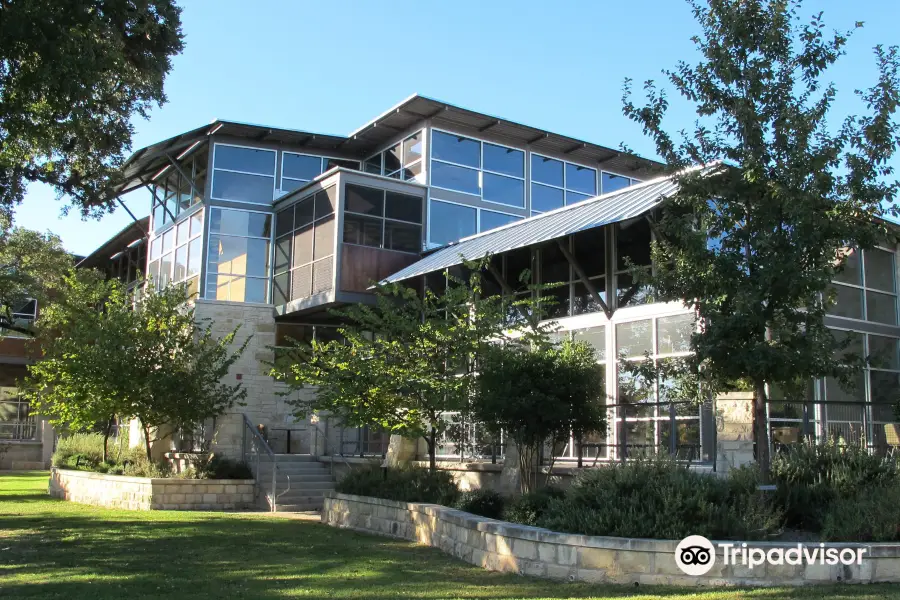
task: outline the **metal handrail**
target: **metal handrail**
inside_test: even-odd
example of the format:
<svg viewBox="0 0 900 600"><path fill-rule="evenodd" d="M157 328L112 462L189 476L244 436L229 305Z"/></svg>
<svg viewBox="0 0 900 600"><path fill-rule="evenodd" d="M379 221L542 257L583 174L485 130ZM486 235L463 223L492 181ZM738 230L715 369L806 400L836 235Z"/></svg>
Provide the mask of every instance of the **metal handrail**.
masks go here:
<svg viewBox="0 0 900 600"><path fill-rule="evenodd" d="M276 494L277 490L277 477L278 471L277 456L260 433L248 418L246 414L242 414L244 426L242 440L242 454L245 462L249 464L247 457L247 430L251 432L256 443L256 458L255 479L259 482L259 447L265 450L271 459L273 467L271 481L271 493L267 496L271 498L271 511L276 512L278 498L285 493L290 490L291 486L290 476L286 474L288 481L288 486L286 490L280 494Z"/></svg>
<svg viewBox="0 0 900 600"><path fill-rule="evenodd" d="M327 454L327 449L330 444L330 439L325 431L320 426L319 422L312 423L316 435L311 450L315 448L316 454L318 449L318 437L320 431L325 444L326 452L323 454ZM329 471L332 476L334 475L334 471L333 467L334 463L334 454L332 453L329 463ZM338 454L348 468L353 471L353 467L342 453Z"/></svg>

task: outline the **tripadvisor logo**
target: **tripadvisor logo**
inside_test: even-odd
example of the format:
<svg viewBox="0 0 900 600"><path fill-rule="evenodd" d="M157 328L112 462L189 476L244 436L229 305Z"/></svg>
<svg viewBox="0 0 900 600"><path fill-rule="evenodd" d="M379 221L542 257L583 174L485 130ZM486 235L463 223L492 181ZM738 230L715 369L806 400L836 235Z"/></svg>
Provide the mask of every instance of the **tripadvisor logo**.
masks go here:
<svg viewBox="0 0 900 600"><path fill-rule="evenodd" d="M677 545L674 558L677 565L686 575L700 576L709 572L716 563L716 547L720 550L723 566L740 564L751 569L765 564L776 565L811 565L816 564L834 566L839 564L847 566L862 564L863 556L869 549L861 547L826 547L824 543L810 546L800 543L790 547L763 548L751 547L746 543L719 543L715 545L703 536L693 535L685 538Z"/></svg>

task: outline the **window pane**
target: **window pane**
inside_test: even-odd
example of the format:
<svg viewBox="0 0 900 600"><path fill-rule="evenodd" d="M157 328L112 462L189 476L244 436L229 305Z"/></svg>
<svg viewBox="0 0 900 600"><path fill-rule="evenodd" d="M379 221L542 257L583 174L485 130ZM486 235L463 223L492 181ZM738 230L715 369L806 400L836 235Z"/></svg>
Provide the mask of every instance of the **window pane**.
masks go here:
<svg viewBox="0 0 900 600"><path fill-rule="evenodd" d="M214 167L260 174L274 176L276 155L275 151L259 149L237 147L217 144L214 151Z"/></svg>
<svg viewBox="0 0 900 600"><path fill-rule="evenodd" d="M314 209L314 197L309 197L298 203L294 207L294 226L296 229L309 224L313 222Z"/></svg>
<svg viewBox="0 0 900 600"><path fill-rule="evenodd" d="M359 170L360 165L359 161L344 159L327 158L323 160L325 164L323 171L324 172L336 167L355 170Z"/></svg>
<svg viewBox="0 0 900 600"><path fill-rule="evenodd" d="M575 191L590 195L596 195L596 170L568 163L566 165L566 189Z"/></svg>
<svg viewBox="0 0 900 600"><path fill-rule="evenodd" d="M571 205L588 199L593 196L569 191L565 191L565 201L566 205Z"/></svg>
<svg viewBox="0 0 900 600"><path fill-rule="evenodd" d="M540 275L542 284L562 282L566 282L570 281L570 264L563 254L556 242L550 242L540 248L540 256L541 270Z"/></svg>
<svg viewBox="0 0 900 600"><path fill-rule="evenodd" d="M385 221L385 236L384 247L388 249L400 251L416 253L421 251L421 226L389 221Z"/></svg>
<svg viewBox="0 0 900 600"><path fill-rule="evenodd" d="M865 250L865 273L866 287L891 292L895 292L895 282L894 257L893 253L877 249Z"/></svg>
<svg viewBox="0 0 900 600"><path fill-rule="evenodd" d="M416 180L418 176L422 174L422 163L420 160L419 162L413 163L409 165L402 170L402 179L406 181L412 180Z"/></svg>
<svg viewBox="0 0 900 600"><path fill-rule="evenodd" d="M593 228L573 234L573 255L587 276L592 277L605 274L606 270L605 234L603 228Z"/></svg>
<svg viewBox="0 0 900 600"><path fill-rule="evenodd" d="M601 189L603 194L609 193L618 190L622 189L631 185L630 179L626 177L605 172L603 172L601 176Z"/></svg>
<svg viewBox="0 0 900 600"><path fill-rule="evenodd" d="M285 236L277 239L275 244L274 259L274 272L278 273L289 269L290 265L291 257L292 238L289 234Z"/></svg>
<svg viewBox="0 0 900 600"><path fill-rule="evenodd" d="M193 237L202 234L203 216L203 212L201 211L196 213L190 217L190 233L191 237Z"/></svg>
<svg viewBox="0 0 900 600"><path fill-rule="evenodd" d="M476 233L476 208L469 207L432 200L430 206L429 229L429 239L431 243L442 245Z"/></svg>
<svg viewBox="0 0 900 600"><path fill-rule="evenodd" d="M345 186L346 200L346 210L350 212L378 216L384 215L384 191L377 189L349 184Z"/></svg>
<svg viewBox="0 0 900 600"><path fill-rule="evenodd" d="M481 167L480 158L480 143L476 140L437 131L432 131L432 158L452 162L477 168Z"/></svg>
<svg viewBox="0 0 900 600"><path fill-rule="evenodd" d="M617 355L628 357L642 357L645 352L652 352L652 321L648 320L630 322L616 325L617 347Z"/></svg>
<svg viewBox="0 0 900 600"><path fill-rule="evenodd" d="M544 316L547 318L558 318L568 316L570 307L570 285L566 284L540 291L541 303L541 307L545 312Z"/></svg>
<svg viewBox="0 0 900 600"><path fill-rule="evenodd" d="M485 172L483 175L483 198L486 200L523 208L525 207L524 188L524 181L521 180Z"/></svg>
<svg viewBox="0 0 900 600"><path fill-rule="evenodd" d="M174 245L175 231L174 227L165 232L162 237L162 252L165 253L170 252Z"/></svg>
<svg viewBox="0 0 900 600"><path fill-rule="evenodd" d="M433 186L456 190L476 195L480 194L478 171L473 169L456 166L438 162L432 162L432 169L431 182Z"/></svg>
<svg viewBox="0 0 900 600"><path fill-rule="evenodd" d="M162 237L157 237L152 240L150 247L150 260L155 260L161 255Z"/></svg>
<svg viewBox="0 0 900 600"><path fill-rule="evenodd" d="M318 156L313 156L289 153L283 153L282 176L301 180L310 181L322 173L322 158ZM287 189L283 184L281 189Z"/></svg>
<svg viewBox="0 0 900 600"><path fill-rule="evenodd" d="M408 165L422 158L422 132L419 132L405 139L403 143L404 161L404 165Z"/></svg>
<svg viewBox="0 0 900 600"><path fill-rule="evenodd" d="M188 248L186 245L178 248L175 253L174 278L176 282L186 279L187 267Z"/></svg>
<svg viewBox="0 0 900 600"><path fill-rule="evenodd" d="M285 192L290 192L300 188L309 183L305 181L291 179L284 176L281 181L281 190Z"/></svg>
<svg viewBox="0 0 900 600"><path fill-rule="evenodd" d="M336 187L331 187L319 192L315 196L315 218L317 220L334 212L334 208L336 201Z"/></svg>
<svg viewBox="0 0 900 600"><path fill-rule="evenodd" d="M831 315L857 319L862 319L862 291L858 289L839 285L835 285L833 288L835 292L834 300L835 304L828 308L827 313Z"/></svg>
<svg viewBox="0 0 900 600"><path fill-rule="evenodd" d="M564 194L563 190L533 183L531 189L531 210L536 211L545 212L564 206Z"/></svg>
<svg viewBox="0 0 900 600"><path fill-rule="evenodd" d="M564 185L563 170L563 162L556 160L532 154L531 163L531 178L533 181L561 187Z"/></svg>
<svg viewBox="0 0 900 600"><path fill-rule="evenodd" d="M695 317L691 314L659 318L657 322L657 337L658 353L663 354L687 352L690 351L690 344L691 336L694 331Z"/></svg>
<svg viewBox="0 0 900 600"><path fill-rule="evenodd" d="M483 158L484 162L483 167L486 170L524 178L524 153L523 151L505 147L485 142L483 145Z"/></svg>
<svg viewBox="0 0 900 600"><path fill-rule="evenodd" d="M573 315L583 314L602 311L604 309L582 282L576 280L573 287ZM605 278L598 278L591 281L601 299L607 303L607 295L605 289Z"/></svg>
<svg viewBox="0 0 900 600"><path fill-rule="evenodd" d="M201 266L202 256L202 238L196 238L190 242L188 246L189 250L188 254L187 275L189 277L199 274Z"/></svg>
<svg viewBox="0 0 900 600"><path fill-rule="evenodd" d="M267 303L267 279L245 278L245 293L243 301L257 303Z"/></svg>
<svg viewBox="0 0 900 600"><path fill-rule="evenodd" d="M171 277L173 262L173 253L163 254L160 265L159 284L161 288L165 286L171 281Z"/></svg>
<svg viewBox="0 0 900 600"><path fill-rule="evenodd" d="M606 360L606 337L605 326L598 326L586 329L578 330L574 332L574 340L587 342L594 348L598 362Z"/></svg>
<svg viewBox="0 0 900 600"><path fill-rule="evenodd" d="M213 181L212 196L216 199L241 201L262 204L268 204L272 202L274 193L274 177L268 177L223 171L215 171Z"/></svg>
<svg viewBox="0 0 900 600"><path fill-rule="evenodd" d="M845 260L843 269L840 273L836 274L834 280L839 282L848 283L854 285L862 285L860 262L860 254L858 250L854 249L843 249Z"/></svg>
<svg viewBox="0 0 900 600"><path fill-rule="evenodd" d="M347 214L344 219L344 230L343 243L355 244L380 248L382 245L382 225L384 221L380 219Z"/></svg>
<svg viewBox="0 0 900 600"><path fill-rule="evenodd" d="M382 171L381 170L381 155L380 153L372 157L371 157L364 162L363 168L365 172L380 175Z"/></svg>
<svg viewBox="0 0 900 600"><path fill-rule="evenodd" d="M278 212L275 217L276 225L276 236L281 236L290 233L293 229L293 208L289 208Z"/></svg>
<svg viewBox="0 0 900 600"><path fill-rule="evenodd" d="M636 265L649 265L651 254L651 233L649 223L643 217L629 222L622 223L617 226L617 269L622 270L627 268L626 258L630 258L632 263Z"/></svg>
<svg viewBox="0 0 900 600"><path fill-rule="evenodd" d="M866 300L867 320L896 326L897 322L896 296L876 292L866 291Z"/></svg>
<svg viewBox="0 0 900 600"><path fill-rule="evenodd" d="M385 216L389 218L416 223L422 223L422 213L423 201L420 197L392 192L387 192L386 197Z"/></svg>
<svg viewBox="0 0 900 600"><path fill-rule="evenodd" d="M248 220L248 227L246 235L269 238L271 235L271 223L272 215L261 213L249 213Z"/></svg>
<svg viewBox="0 0 900 600"><path fill-rule="evenodd" d="M876 368L900 370L900 354L898 354L898 340L894 338L872 335L868 335L869 347L869 359L871 366Z"/></svg>
<svg viewBox="0 0 900 600"><path fill-rule="evenodd" d="M158 260L154 260L156 261L151 262L148 268L148 278L153 284L153 285L158 287L159 279L159 272L160 264Z"/></svg>
<svg viewBox="0 0 900 600"><path fill-rule="evenodd" d="M896 405L900 397L900 374L880 371L870 371L870 384L871 402Z"/></svg>
<svg viewBox="0 0 900 600"><path fill-rule="evenodd" d="M189 239L190 235L189 229L190 225L189 221L184 221L177 226L177 238L176 242L179 246Z"/></svg>
<svg viewBox="0 0 900 600"><path fill-rule="evenodd" d="M486 210L481 210L481 231L485 231L511 223L522 219L522 217Z"/></svg>
<svg viewBox="0 0 900 600"><path fill-rule="evenodd" d="M401 149L401 144L396 144L384 152L384 174L387 175L399 170L402 166Z"/></svg>

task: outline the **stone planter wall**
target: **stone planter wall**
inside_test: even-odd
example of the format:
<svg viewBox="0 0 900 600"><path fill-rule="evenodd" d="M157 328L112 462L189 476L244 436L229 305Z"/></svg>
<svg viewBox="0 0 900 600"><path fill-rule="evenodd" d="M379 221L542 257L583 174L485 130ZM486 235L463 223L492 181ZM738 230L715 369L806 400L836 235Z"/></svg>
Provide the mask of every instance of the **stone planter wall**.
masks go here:
<svg viewBox="0 0 900 600"><path fill-rule="evenodd" d="M132 510L234 510L251 508L255 505L254 480L198 480L130 477L55 468L51 470L49 493L53 497L80 503L109 508Z"/></svg>
<svg viewBox="0 0 900 600"><path fill-rule="evenodd" d="M843 581L859 583L880 582L900 582L900 544L825 544L831 547L859 547L867 549L861 566L793 565L747 567L727 565L719 553L711 572L699 577L686 576L677 566L674 557L677 541L616 538L566 534L484 518L438 505L407 503L343 494L335 494L325 499L322 521L333 526L402 538L438 548L465 561L489 570L511 572L570 581L708 586L746 585L751 586L798 585ZM797 544L753 542L752 547L794 549Z"/></svg>

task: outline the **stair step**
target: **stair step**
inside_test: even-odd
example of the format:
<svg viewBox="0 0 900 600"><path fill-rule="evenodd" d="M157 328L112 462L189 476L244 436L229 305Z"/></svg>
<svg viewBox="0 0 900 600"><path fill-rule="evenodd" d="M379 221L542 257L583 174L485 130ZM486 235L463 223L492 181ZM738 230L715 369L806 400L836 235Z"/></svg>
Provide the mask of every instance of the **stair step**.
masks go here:
<svg viewBox="0 0 900 600"><path fill-rule="evenodd" d="M323 503L310 503L308 504L294 504L288 505L278 504L276 507L276 512L280 513L303 512L319 512L323 507Z"/></svg>
<svg viewBox="0 0 900 600"><path fill-rule="evenodd" d="M327 493L333 491L333 488L300 489L292 488L284 494L284 490L279 490L279 494L283 493L282 498L305 497L323 497Z"/></svg>

